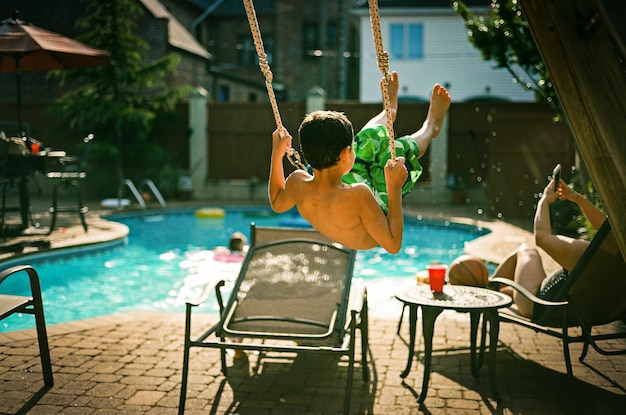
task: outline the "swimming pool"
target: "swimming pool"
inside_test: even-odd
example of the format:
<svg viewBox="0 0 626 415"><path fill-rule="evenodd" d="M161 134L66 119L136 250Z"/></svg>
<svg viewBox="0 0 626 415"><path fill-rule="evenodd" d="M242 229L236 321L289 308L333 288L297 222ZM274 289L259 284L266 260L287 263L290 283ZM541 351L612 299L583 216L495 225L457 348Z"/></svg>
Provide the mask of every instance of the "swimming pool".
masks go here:
<svg viewBox="0 0 626 415"><path fill-rule="evenodd" d="M166 214L119 214L107 218L126 224L130 230L127 244L116 243L95 251L75 250L55 256L31 257L28 261L39 271L47 325L127 311L147 310L160 311L183 311L185 301L197 295L209 279L220 276L232 281L237 275L239 264L215 261L212 250L216 246L227 245L230 234L239 230L249 237L250 221L262 226L298 225L303 221L294 213L277 215L267 208L249 207L228 207L223 218L196 218L194 209L167 210ZM487 233L485 229L441 221L429 221L406 217L402 252L392 255L379 248L358 252L354 276L364 279L368 286L370 302L374 307L378 300L388 299L398 288L398 283L410 279L434 259L447 264L462 253L465 243ZM32 315L13 316L0 322L0 332L34 327ZM24 295L28 287L15 285L6 287L8 281L3 284L3 291ZM215 312L218 308L213 301L203 307L206 312Z"/></svg>

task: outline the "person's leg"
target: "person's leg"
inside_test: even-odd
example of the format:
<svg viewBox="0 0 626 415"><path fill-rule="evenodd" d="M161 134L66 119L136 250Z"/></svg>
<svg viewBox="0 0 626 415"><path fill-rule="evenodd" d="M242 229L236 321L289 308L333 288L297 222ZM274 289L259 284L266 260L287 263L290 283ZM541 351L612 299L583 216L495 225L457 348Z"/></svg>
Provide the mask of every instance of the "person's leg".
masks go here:
<svg viewBox="0 0 626 415"><path fill-rule="evenodd" d="M397 115L398 103L398 95L399 87L398 76L397 72L393 71L389 75L388 94L389 92L390 103L392 118L392 124L395 120ZM367 122L363 128L363 129L370 128L380 125L387 126L387 115L384 109L380 113L376 115ZM382 86L383 80L381 80L381 90Z"/></svg>
<svg viewBox="0 0 626 415"><path fill-rule="evenodd" d="M432 91L428 113L425 121L420 129L410 136L417 142L419 149L419 158L425 153L431 141L435 138L439 136L446 115L450 105L450 96L445 88L439 84L435 84Z"/></svg>
<svg viewBox="0 0 626 415"><path fill-rule="evenodd" d="M548 234L547 232L544 232L535 238L538 246L540 247L567 271L571 272L582 256L589 245L589 241L581 239L576 239L561 235Z"/></svg>
<svg viewBox="0 0 626 415"><path fill-rule="evenodd" d="M518 249L514 250L504 261L500 263L494 272L492 277L502 277L514 280L514 274L517 263L517 255Z"/></svg>
<svg viewBox="0 0 626 415"><path fill-rule="evenodd" d="M585 240L572 238L562 235L553 235L552 230L549 205L554 201L555 195L551 188L547 187L538 203L534 221L534 233L536 245L542 249L549 255L567 271L572 271L575 266L590 243Z"/></svg>
<svg viewBox="0 0 626 415"><path fill-rule="evenodd" d="M518 251L516 248L506 259L500 263L494 272L492 277L500 277L509 279L514 280L516 265L517 267L517 255ZM512 287L501 285L499 291L513 298L514 291Z"/></svg>
<svg viewBox="0 0 626 415"><path fill-rule="evenodd" d="M384 166L391 156L388 132L385 127L388 119L384 110L371 119L355 137L355 150L356 158L355 163L351 171L342 177L343 182L348 184L365 182L373 191L375 197L385 212L387 203L386 182L384 175ZM405 157L405 165L409 174L407 180L402 189L403 196L411 190L419 178L423 170L418 159L423 155L431 140L440 134L441 127L450 104L450 98L445 88L435 84L431 98L431 102L426 120L420 130L410 136L396 137L394 149L397 157ZM389 82L389 92L392 115L395 121L398 105L398 94L399 86L397 72L391 72Z"/></svg>
<svg viewBox="0 0 626 415"><path fill-rule="evenodd" d="M342 181L347 184L360 183L366 183L372 190L374 196L385 213L387 212L387 204L386 181L384 175L384 166L390 158L389 137L387 129L387 117L385 109L368 121L365 125L355 136L354 147L356 158L355 163L350 172L343 176ZM398 94L399 86L397 73L393 71L389 76L388 90L393 121L395 121L398 105ZM381 80L381 90L383 80Z"/></svg>
<svg viewBox="0 0 626 415"><path fill-rule="evenodd" d="M515 281L534 295L538 292L542 282L545 279L546 275L542 262L541 257L537 249L526 244L522 244L517 252L517 266L515 267L514 280ZM515 291L513 297L514 301L522 315L529 318L532 317L534 303Z"/></svg>

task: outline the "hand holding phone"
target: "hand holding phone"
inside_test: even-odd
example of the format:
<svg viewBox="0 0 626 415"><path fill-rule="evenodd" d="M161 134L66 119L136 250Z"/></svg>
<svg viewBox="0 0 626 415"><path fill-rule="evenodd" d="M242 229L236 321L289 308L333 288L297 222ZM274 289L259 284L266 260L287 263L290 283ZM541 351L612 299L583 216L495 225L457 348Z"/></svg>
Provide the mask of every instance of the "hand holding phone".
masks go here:
<svg viewBox="0 0 626 415"><path fill-rule="evenodd" d="M556 192L558 191L558 187L560 180L561 169L561 165L559 164L557 164L553 170L552 175L552 176L554 180L554 191Z"/></svg>

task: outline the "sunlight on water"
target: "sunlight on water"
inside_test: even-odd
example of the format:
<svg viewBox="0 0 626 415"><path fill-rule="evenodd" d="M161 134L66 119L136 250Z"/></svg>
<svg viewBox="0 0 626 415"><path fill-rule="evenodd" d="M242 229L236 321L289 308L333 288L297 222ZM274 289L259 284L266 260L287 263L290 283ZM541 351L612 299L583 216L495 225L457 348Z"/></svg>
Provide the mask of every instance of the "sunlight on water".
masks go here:
<svg viewBox="0 0 626 415"><path fill-rule="evenodd" d="M83 255L79 253L30 261L40 274L47 325L134 310L183 311L185 301L196 298L210 280L224 278L227 282L225 291L229 291L240 267L239 263L217 261L213 255L213 247L227 245L229 237L234 231L241 231L249 237L250 221L262 226L280 226L302 224L301 219L292 214L274 215L268 209L250 208L228 208L225 218L196 218L193 210L180 210L156 217L120 216L113 219L129 226L130 234L127 246ZM358 253L355 268L355 277L363 279L367 286L372 313L397 313L398 302L392 297L403 285L415 282L414 275L434 259L447 264L462 254L465 243L487 232L470 226L416 220L407 217L402 251L396 255L391 255L378 248ZM32 315L10 317L0 322L0 332L34 327ZM3 292L26 295L27 286L7 281L2 285ZM205 312L216 312L217 306L214 297L201 307Z"/></svg>

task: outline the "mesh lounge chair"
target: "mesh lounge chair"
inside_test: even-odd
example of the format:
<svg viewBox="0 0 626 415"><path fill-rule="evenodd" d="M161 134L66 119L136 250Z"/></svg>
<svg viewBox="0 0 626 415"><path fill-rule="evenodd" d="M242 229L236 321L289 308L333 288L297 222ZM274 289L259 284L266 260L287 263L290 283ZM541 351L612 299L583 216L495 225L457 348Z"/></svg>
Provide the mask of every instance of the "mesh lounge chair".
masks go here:
<svg viewBox="0 0 626 415"><path fill-rule="evenodd" d="M265 244L282 240L295 239L305 239L319 241L330 244L334 244L332 241L313 228L302 228L280 227L258 226L254 223L251 223L250 236L251 234L250 243L252 246Z"/></svg>
<svg viewBox="0 0 626 415"><path fill-rule="evenodd" d="M53 375L49 350L40 286L38 274L34 268L29 265L19 265L3 270L0 274L0 285L9 278L18 278L27 275L30 281L31 297L4 294L0 294L0 321L14 314L19 313L33 314L35 317L44 382L47 387L53 387Z"/></svg>
<svg viewBox="0 0 626 415"><path fill-rule="evenodd" d="M489 284L502 284L510 286L534 303L535 307L545 307L546 309L536 321L522 316L515 307L499 310L500 321L514 323L562 339L567 373L572 376L572 371L569 347L570 343L583 342L583 348L579 359L582 363L590 345L599 353L606 355L626 354L626 350L619 350L614 348L606 349L598 345L600 341L622 338L626 338L626 332L617 331L609 334L594 334L593 328L623 319L626 315L626 265L608 220L606 220L569 276L567 282L562 288L565 300L561 301L547 301L539 298L511 280L504 278L493 278ZM570 334L567 329L579 326L578 334Z"/></svg>
<svg viewBox="0 0 626 415"><path fill-rule="evenodd" d="M251 247L244 261L230 297L224 307L221 292L224 281L219 281L207 287L196 303L188 302L186 308L185 341L179 415L184 413L189 365L190 347L220 348L222 373L227 374L226 349L251 350L266 352L321 352L348 356L349 360L343 411L345 415L349 412L355 359L356 330L361 330L362 377L366 382L369 378L366 356L368 347L367 336L367 302L365 288L362 284L352 284L352 280L355 252L341 247L312 240L290 239ZM220 308L220 321L193 341L190 333L192 310L209 296L214 288Z"/></svg>
<svg viewBox="0 0 626 415"><path fill-rule="evenodd" d="M8 163L12 154L12 145L15 143L10 143L10 139L6 139L0 138L0 188L2 193L2 197L0 215L0 228L3 240L6 238L7 228L6 223L7 213L12 212L22 212L21 205L25 203L22 199L25 194L24 192L26 184L23 182L29 173L28 163L25 157L17 157L13 163ZM20 203L12 206L7 206L7 202L8 196L13 192L18 192L20 196ZM29 212L22 219L25 225L28 221L33 225L32 217ZM2 137L1 121L0 123L0 137Z"/></svg>

